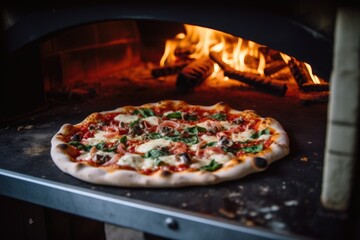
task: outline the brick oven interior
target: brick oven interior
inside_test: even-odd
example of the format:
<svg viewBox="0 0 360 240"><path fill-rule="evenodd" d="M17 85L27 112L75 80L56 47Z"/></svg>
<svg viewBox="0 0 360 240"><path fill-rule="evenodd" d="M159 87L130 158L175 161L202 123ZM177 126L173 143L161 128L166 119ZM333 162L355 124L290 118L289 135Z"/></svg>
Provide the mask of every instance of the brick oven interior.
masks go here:
<svg viewBox="0 0 360 240"><path fill-rule="evenodd" d="M240 11L223 7L202 7L195 3L193 10L181 4L177 5L145 4L138 6L134 4L75 6L62 5L41 7L38 15L29 7L10 6L3 12L4 44L3 53L7 71L2 84L4 111L0 119L0 148L1 188L0 192L4 210L9 215L17 207L17 215L21 220L10 220L14 222L24 222L25 226L17 236L29 234L36 237L55 238L57 231L65 231L71 236L104 237L101 229L104 222L145 232L147 237L183 238L196 231L200 231L201 238L206 238L206 231L214 227L219 235L221 231L228 237L256 237L260 239L295 238L335 239L342 237L355 240L359 235L359 209L354 203L358 198L357 194L351 194L349 207L341 212L322 207L321 201L328 120L335 24L338 4L312 5L306 1L301 4L276 6L249 4ZM172 189L134 189L97 186L79 181L61 173L52 162L50 156L50 138L64 122L77 123L92 112L110 110L125 105L139 105L166 99L183 100L192 104L211 105L222 101L239 110L252 109L261 115L274 117L282 123L290 138L290 154L272 165L264 172L252 175L242 179L213 186ZM170 74L154 75L164 51L166 40L173 39L179 32L183 32L185 23L208 27L265 45L265 57L279 63L282 67L273 71L264 78L277 81L286 88L271 90L267 87L249 84L239 79L224 76L224 70L218 74L204 77L196 86L184 91L176 86L182 68ZM185 225L192 221L205 229L201 231L188 228L170 232L160 224L151 229L141 220L137 226L132 220L120 217L99 216L98 212L79 207L78 202L71 203L61 200L41 200L47 197L35 186L33 192L25 187L14 190L10 186L27 186L39 181L71 188L76 185L76 190L94 193L107 198L121 200L119 208L133 203L145 206L136 209L136 213L151 221L156 208L167 212L172 217L181 216L177 220ZM304 75L295 67L308 61L320 79L321 87L303 87ZM83 232L69 232L69 228L82 224L93 226L93 231ZM281 58L280 51L294 57L297 66L288 64ZM45 189L55 196L64 196L56 188ZM29 226L25 223L34 216L41 220ZM50 17L48 23L38 22L46 16ZM56 226L58 220L66 222L66 226ZM8 221L2 220L2 224L12 229ZM101 200L94 205L100 209L102 204ZM8 105L10 101L16 106L16 110ZM247 18L253 21L237 23ZM188 12L188 16L182 16L181 12ZM217 16L225 16L219 22ZM291 18L290 22L280 20ZM17 145L17 151L10 147ZM24 97L14 97L15 93ZM26 183L19 182L23 177Z"/></svg>

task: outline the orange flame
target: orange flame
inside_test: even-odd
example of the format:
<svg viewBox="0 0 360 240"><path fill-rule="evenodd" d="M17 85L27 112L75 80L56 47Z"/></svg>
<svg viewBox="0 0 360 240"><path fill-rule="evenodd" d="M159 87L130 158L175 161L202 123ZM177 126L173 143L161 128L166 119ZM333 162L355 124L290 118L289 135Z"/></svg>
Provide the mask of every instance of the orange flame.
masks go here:
<svg viewBox="0 0 360 240"><path fill-rule="evenodd" d="M304 62L304 64L310 76L312 81L316 84L320 84L321 83L319 79L316 75L313 74L312 69L312 68L308 63ZM285 62L285 63L289 64L288 63L291 59L291 57L285 54L280 52L281 57L282 57Z"/></svg>
<svg viewBox="0 0 360 240"><path fill-rule="evenodd" d="M312 71L312 67L307 63L304 62L305 65L307 69L312 80L315 84L320 84L320 82L319 78L315 75L314 75Z"/></svg>
<svg viewBox="0 0 360 240"><path fill-rule="evenodd" d="M179 49L182 52L186 51L187 53L186 57L192 59L196 59L202 56L207 56L211 51L222 52L222 60L237 70L242 71L252 72L260 74L264 74L265 62L265 58L259 49L263 46L254 42L240 38L213 29L186 24L185 25L186 34L181 34L180 38L178 33L177 38L166 41L165 51L159 65L163 66L174 63L181 60L181 56L177 56L176 53ZM215 66L214 69L218 71L221 69Z"/></svg>

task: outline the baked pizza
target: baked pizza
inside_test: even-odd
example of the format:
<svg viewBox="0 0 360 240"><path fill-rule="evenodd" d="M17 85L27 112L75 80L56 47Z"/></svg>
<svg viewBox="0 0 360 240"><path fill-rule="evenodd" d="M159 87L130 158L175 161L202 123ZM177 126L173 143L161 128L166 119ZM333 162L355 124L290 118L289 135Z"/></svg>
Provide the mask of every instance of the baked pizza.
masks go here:
<svg viewBox="0 0 360 240"><path fill-rule="evenodd" d="M252 110L236 110L223 103L218 103L212 106L192 105L183 101L166 100L158 102L145 104L140 106L123 106L114 110L93 113L81 122L77 124L64 124L61 128L53 137L51 143L51 157L60 170L77 178L94 184L133 187L177 187L195 185L206 185L238 179L252 173L263 171L273 162L286 156L289 152L289 141L287 133L279 122L273 118L260 116Z"/></svg>

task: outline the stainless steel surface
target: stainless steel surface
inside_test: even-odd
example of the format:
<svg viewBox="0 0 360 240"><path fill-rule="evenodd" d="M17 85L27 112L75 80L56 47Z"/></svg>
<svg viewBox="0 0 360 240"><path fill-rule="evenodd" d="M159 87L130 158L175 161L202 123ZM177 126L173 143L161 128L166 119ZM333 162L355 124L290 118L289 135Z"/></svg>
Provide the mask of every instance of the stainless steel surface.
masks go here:
<svg viewBox="0 0 360 240"><path fill-rule="evenodd" d="M58 105L0 129L0 194L20 199L48 207L112 224L128 227L166 237L188 239L194 234L200 239L217 238L237 239L242 237L247 239L325 238L332 236L343 236L349 224L346 218L323 211L319 203L326 122L326 104L303 106L294 98L273 96L249 91L242 92L237 90L218 91L214 90L200 91L187 95L180 95L167 88L154 91L141 90L141 99L131 99L137 87L133 91L123 91L119 96L98 99L77 103ZM110 110L128 103L130 98L133 105L170 98L184 100L194 104L209 105L221 100L239 109L253 109L263 116L272 116L281 122L289 134L291 151L289 155L269 166L266 171L250 175L245 178L216 185L180 188L149 189L145 188L121 188L96 185L81 181L60 171L50 158L50 140L63 123L77 123L93 111Z"/></svg>
<svg viewBox="0 0 360 240"><path fill-rule="evenodd" d="M118 196L85 189L74 186L54 182L0 169L0 178L1 194L48 207L104 222L136 229L161 236L177 239L191 239L194 235L198 239L222 239L225 235L227 239L292 239L295 237L290 234L275 234L265 230L261 229L243 227L226 221L218 221L213 218L199 214L181 211L163 206L126 198Z"/></svg>

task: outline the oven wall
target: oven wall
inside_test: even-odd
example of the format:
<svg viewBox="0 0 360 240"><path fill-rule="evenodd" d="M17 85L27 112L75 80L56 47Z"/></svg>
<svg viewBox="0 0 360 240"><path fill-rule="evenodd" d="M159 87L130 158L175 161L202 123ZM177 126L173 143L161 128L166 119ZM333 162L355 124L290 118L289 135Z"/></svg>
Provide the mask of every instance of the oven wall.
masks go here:
<svg viewBox="0 0 360 240"><path fill-rule="evenodd" d="M221 4L211 4L197 3L190 6L181 1L164 2L156 1L140 4L135 1L128 3L120 3L113 1L78 3L69 4L65 3L19 4L15 2L5 3L2 9L2 20L4 38L3 49L5 61L5 66L3 86L3 100L1 104L5 112L0 119L0 123L38 111L46 108L46 103L39 50L39 44L62 31L84 24L122 19L126 20L135 19L167 21L178 23L186 23L213 28L247 39L260 43L293 56L312 65L316 74L324 79L329 79L332 62L332 38L335 4L319 2L310 4L310 1L275 4L276 3L260 3L256 1L252 3L235 3L231 1L226 1ZM7 102L11 99L12 106Z"/></svg>

